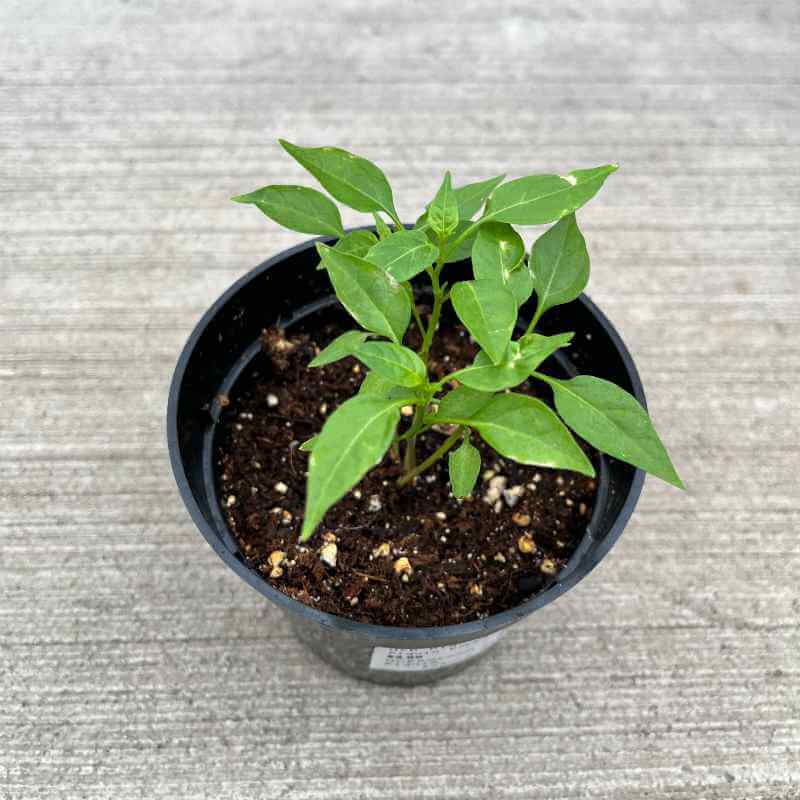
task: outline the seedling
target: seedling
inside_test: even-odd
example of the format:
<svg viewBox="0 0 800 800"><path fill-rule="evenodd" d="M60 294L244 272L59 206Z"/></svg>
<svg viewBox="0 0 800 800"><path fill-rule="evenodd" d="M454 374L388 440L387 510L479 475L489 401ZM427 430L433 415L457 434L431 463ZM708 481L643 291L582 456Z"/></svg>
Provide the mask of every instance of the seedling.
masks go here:
<svg viewBox="0 0 800 800"><path fill-rule="evenodd" d="M305 148L280 140L282 147L316 178L333 199L374 217L377 235L363 229L345 234L338 208L327 195L303 186L272 185L233 199L254 205L270 218L293 231L338 237L334 246L317 243L318 253L338 299L361 328L342 333L309 364L313 369L353 355L369 369L357 394L336 408L317 435L300 447L310 451L306 502L301 539L310 537L328 510L392 449L402 453L403 473L397 484L405 486L447 454L453 495L460 498L472 493L482 461L470 438L480 436L500 455L523 464L572 470L593 477L594 468L570 432L569 428L599 450L643 469L682 489L683 485L645 410L633 396L611 382L584 374L566 381L542 373L538 368L554 352L569 345L573 334L541 335L535 328L548 309L574 301L587 285L590 259L574 213L597 193L617 164L574 171L566 175L533 175L505 182L504 176L453 188L449 172L413 229L405 229L396 211L392 191L384 173L371 162L336 147ZM471 365L432 381L427 362L444 306L447 302L481 349ZM531 377L548 384L553 393L555 412L540 400L511 390ZM429 276L433 306L425 320L409 281L424 271ZM448 286L440 280L445 264L471 257L473 277ZM448 430L435 452L418 463L417 437L430 430ZM555 223L534 242L529 256L514 226L542 225ZM412 318L420 333L422 343L416 351L403 344ZM519 309L535 294L536 309L526 326L518 326ZM402 406L415 408L411 422L400 430Z"/></svg>

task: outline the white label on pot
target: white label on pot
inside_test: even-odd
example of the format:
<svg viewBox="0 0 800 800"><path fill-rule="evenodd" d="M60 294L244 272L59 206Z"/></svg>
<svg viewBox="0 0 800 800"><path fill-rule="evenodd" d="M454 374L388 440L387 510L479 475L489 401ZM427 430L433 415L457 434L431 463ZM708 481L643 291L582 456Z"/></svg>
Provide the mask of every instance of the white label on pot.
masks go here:
<svg viewBox="0 0 800 800"><path fill-rule="evenodd" d="M404 672L407 671L426 671L439 669L455 665L479 655L491 647L506 631L501 630L478 639L458 644L427 648L397 648L377 647L373 649L369 669Z"/></svg>

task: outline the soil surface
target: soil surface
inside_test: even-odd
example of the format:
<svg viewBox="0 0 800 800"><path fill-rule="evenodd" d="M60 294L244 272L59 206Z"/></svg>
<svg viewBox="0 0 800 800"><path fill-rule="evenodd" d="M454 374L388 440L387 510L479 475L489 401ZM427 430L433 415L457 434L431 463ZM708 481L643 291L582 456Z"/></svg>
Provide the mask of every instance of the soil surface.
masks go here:
<svg viewBox="0 0 800 800"><path fill-rule="evenodd" d="M482 472L473 497L458 501L449 492L446 458L403 490L394 486L402 467L389 455L326 515L324 523L307 543L299 543L308 455L297 447L316 432L338 405L356 392L366 371L353 357L318 369L307 369L308 362L343 329L333 322L314 332L294 334L287 340L275 330L264 333L262 352L237 385L235 396L220 398L223 406L216 457L217 483L223 513L248 562L281 591L312 607L359 621L395 626L443 626L483 618L513 607L549 586L581 541L592 512L597 482L576 473L524 466L502 459L476 436L472 440L482 454ZM439 377L471 362L477 350L462 327L455 325L441 331L431 355L431 372ZM445 433L428 432L419 439L419 461L440 445ZM514 391L538 394L539 387L525 383ZM597 455L586 446L586 451L597 467ZM542 399L549 402L547 389L541 389ZM401 428L411 419L404 415Z"/></svg>

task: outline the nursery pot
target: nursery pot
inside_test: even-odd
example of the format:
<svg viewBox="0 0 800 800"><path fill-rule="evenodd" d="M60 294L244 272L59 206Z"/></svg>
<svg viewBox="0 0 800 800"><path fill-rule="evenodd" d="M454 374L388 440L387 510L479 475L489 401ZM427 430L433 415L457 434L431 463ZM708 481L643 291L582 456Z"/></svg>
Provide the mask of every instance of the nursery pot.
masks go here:
<svg viewBox="0 0 800 800"><path fill-rule="evenodd" d="M233 284L208 310L192 332L178 360L169 392L167 430L170 458L178 488L191 517L212 548L233 571L287 614L297 636L321 657L350 675L380 683L415 684L433 681L462 669L493 647L507 628L558 597L588 574L616 542L631 515L643 485L644 472L610 457L602 457L594 510L581 543L565 567L545 590L512 609L482 620L442 627L390 627L362 623L316 610L275 589L262 574L248 565L221 513L212 463L220 410L215 398L219 395L237 396L237 382L259 350L262 329L277 324L289 329L300 324L313 329L315 316L335 303L326 273L315 269L318 261L313 239L270 258ZM541 332L575 331L568 357L560 355L559 368L568 373L585 372L613 381L645 402L642 385L630 354L610 322L584 294L578 300L548 312L540 326ZM468 265L459 263L446 266L445 278L467 277ZM529 315L533 300L520 316Z"/></svg>

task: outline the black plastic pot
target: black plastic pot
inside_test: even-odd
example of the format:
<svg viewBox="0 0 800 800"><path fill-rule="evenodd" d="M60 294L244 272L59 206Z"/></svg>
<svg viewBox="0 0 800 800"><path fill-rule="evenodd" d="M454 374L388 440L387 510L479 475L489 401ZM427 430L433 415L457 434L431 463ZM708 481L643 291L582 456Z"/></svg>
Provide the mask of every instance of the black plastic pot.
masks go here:
<svg viewBox="0 0 800 800"><path fill-rule="evenodd" d="M624 529L638 499L645 473L612 458L603 458L594 511L580 547L547 589L515 608L481 621L436 628L405 628L370 625L327 614L298 602L277 590L257 571L250 568L228 529L219 506L213 470L214 439L220 410L215 399L218 394L236 395L236 383L258 351L261 330L273 324L313 327L315 319L333 305L326 273L315 270L318 260L312 240L265 261L231 286L204 315L189 338L178 361L169 393L167 428L169 450L174 476L190 515L212 548L235 573L287 613L297 636L319 656L353 676L380 683L415 684L428 682L459 671L492 647L505 629L560 596L588 574L610 549ZM547 313L540 327L544 333L568 330L576 332L568 359L561 358L561 370L591 373L617 383L645 402L642 385L631 357L613 326L585 295L573 303ZM468 270L464 263L447 266L450 279Z"/></svg>

